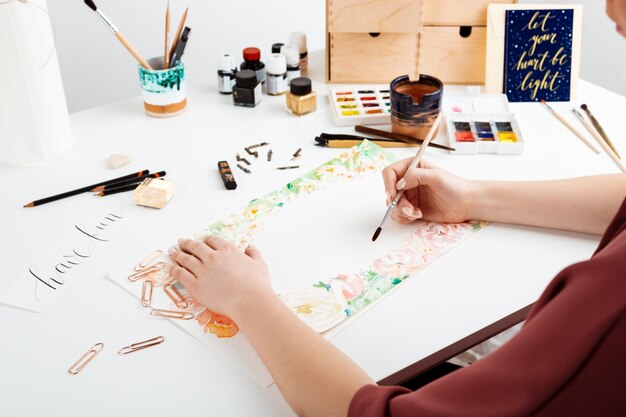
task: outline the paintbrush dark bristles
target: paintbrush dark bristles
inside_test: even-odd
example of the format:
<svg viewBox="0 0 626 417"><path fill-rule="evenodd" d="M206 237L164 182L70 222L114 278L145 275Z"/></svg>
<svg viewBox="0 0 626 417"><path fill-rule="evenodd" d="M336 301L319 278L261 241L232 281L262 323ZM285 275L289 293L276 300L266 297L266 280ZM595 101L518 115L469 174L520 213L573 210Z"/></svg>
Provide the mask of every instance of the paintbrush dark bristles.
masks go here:
<svg viewBox="0 0 626 417"><path fill-rule="evenodd" d="M97 9L97 6L95 4L92 0L84 0L84 3L94 11L98 10Z"/></svg>
<svg viewBox="0 0 626 417"><path fill-rule="evenodd" d="M380 234L382 230L382 228L380 227L378 227L375 232L373 236L372 237L372 241L376 241Z"/></svg>

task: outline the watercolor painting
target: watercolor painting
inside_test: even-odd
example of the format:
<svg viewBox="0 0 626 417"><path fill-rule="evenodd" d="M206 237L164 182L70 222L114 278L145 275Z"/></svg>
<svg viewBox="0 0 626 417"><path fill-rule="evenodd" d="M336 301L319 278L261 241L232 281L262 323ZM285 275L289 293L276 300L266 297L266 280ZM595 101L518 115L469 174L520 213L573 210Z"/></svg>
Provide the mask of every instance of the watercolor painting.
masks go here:
<svg viewBox="0 0 626 417"><path fill-rule="evenodd" d="M361 271L349 271L311 283L310 287L279 295L284 302L304 321L320 334L331 329L383 296L453 247L486 226L486 222L472 222L457 224L444 224L421 221L416 223L412 230L399 246L382 255ZM352 181L365 175L380 171L395 160L394 156L371 142L365 141L360 145L355 147L275 191L253 200L241 212L230 215L227 219L212 224L194 236L198 241L209 235L220 236L243 248L251 244L269 217L275 215L299 198L323 189L330 183ZM209 333L221 338L229 338L238 334L238 327L228 318L205 309L197 318L198 323ZM169 266L147 277L162 286ZM190 300L189 307L183 310L198 313L196 305ZM180 284L175 284L185 298L191 298ZM164 258L159 261L169 264L168 259Z"/></svg>
<svg viewBox="0 0 626 417"><path fill-rule="evenodd" d="M283 300L298 316L315 330L321 333L331 329L364 309L385 295L449 250L486 226L488 222L472 222L456 224L444 224L422 221L418 221L398 249L393 249L373 261L371 265L356 274L340 274L330 279L313 284L311 288L294 293L280 295Z"/></svg>
<svg viewBox="0 0 626 417"><path fill-rule="evenodd" d="M286 290L277 292L282 301L300 318L317 332L331 338L359 315L414 276L436 259L486 226L487 222L470 222L458 224L447 224L419 221L408 227L399 228L396 234L389 232L387 244L379 246L365 245L370 248L369 263L362 262L363 256L350 257L356 267L342 268L332 273L313 274L314 279L298 277L282 277L293 284ZM380 183L379 177L383 168L396 160L392 154L368 140L274 191L251 201L241 210L220 221L210 224L192 237L201 240L210 235L221 236L243 249L261 237L275 243L275 235L264 233L266 226L274 228L287 219L289 210L300 211L298 204L309 204L317 197L331 193L331 185L344 196L347 188L367 193L373 185ZM171 264L167 258L167 247L161 247L160 256L137 257L134 263L109 274L110 279L136 297L142 299L142 281L153 281L154 294L146 309L147 315L164 317L160 312L165 311L165 317L194 337L231 360L242 370L265 386L272 384L271 377L239 328L231 319L206 309L196 303L179 283L173 282L168 273ZM168 293L163 290L172 286L178 291Z"/></svg>

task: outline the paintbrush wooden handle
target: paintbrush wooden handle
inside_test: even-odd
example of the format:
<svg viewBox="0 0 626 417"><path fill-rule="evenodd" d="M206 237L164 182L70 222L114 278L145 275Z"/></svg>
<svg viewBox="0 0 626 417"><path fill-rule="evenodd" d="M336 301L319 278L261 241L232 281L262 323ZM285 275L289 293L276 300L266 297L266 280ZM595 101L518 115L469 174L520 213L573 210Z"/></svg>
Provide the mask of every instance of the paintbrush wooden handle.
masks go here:
<svg viewBox="0 0 626 417"><path fill-rule="evenodd" d="M406 143L415 144L421 144L423 140L405 135L397 133L384 131L367 126L363 125L355 125L355 131L398 141ZM439 149L451 151L455 151L455 149L447 146L434 143L429 143L428 146Z"/></svg>
<svg viewBox="0 0 626 417"><path fill-rule="evenodd" d="M130 43L123 35L122 33L118 31L114 34L117 38L133 56L145 69L150 70L154 70L139 54L136 50Z"/></svg>
<svg viewBox="0 0 626 417"><path fill-rule="evenodd" d="M581 122L594 138L597 142L611 158L614 162L620 169L621 171L626 173L626 169L620 160L604 140L593 127L588 121L583 118L579 118Z"/></svg>
<svg viewBox="0 0 626 417"><path fill-rule="evenodd" d="M596 130L619 159L621 159L621 157L611 141L608 137L604 130L597 119L589 112L588 111L588 116Z"/></svg>
<svg viewBox="0 0 626 417"><path fill-rule="evenodd" d="M169 0L168 2L166 11L165 24L165 29L164 52L164 69L169 68L169 60L170 26L170 11Z"/></svg>
<svg viewBox="0 0 626 417"><path fill-rule="evenodd" d="M425 151L435 134L437 133L439 125L443 116L443 113L439 113L437 117L434 121L426 137L422 143L418 151L413 160L411 165L417 167Z"/></svg>
<svg viewBox="0 0 626 417"><path fill-rule="evenodd" d="M555 111L551 110L551 113L565 126L590 148L594 153L599 154L600 153L579 131L564 118L560 114Z"/></svg>

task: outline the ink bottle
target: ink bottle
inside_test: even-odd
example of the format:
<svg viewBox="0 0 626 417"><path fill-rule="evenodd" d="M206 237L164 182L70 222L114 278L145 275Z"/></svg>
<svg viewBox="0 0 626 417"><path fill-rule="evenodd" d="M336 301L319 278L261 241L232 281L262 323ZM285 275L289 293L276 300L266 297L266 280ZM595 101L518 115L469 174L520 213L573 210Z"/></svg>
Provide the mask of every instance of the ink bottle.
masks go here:
<svg viewBox="0 0 626 417"><path fill-rule="evenodd" d="M251 107L255 107L260 102L262 93L261 84L258 80L254 71L245 69L247 70L242 70L236 73L236 82L233 88L233 101L236 106Z"/></svg>
<svg viewBox="0 0 626 417"><path fill-rule="evenodd" d="M281 53L285 56L287 67L287 81L289 85L293 79L301 77L299 53L298 49L294 46L290 45L284 45L281 49Z"/></svg>
<svg viewBox="0 0 626 417"><path fill-rule="evenodd" d="M317 94L312 90L311 79L304 77L294 78L291 82L290 90L287 94L286 99L286 109L292 114L300 116L310 113L316 110L316 104Z"/></svg>
<svg viewBox="0 0 626 417"><path fill-rule="evenodd" d="M307 44L306 35L302 32L292 32L290 36L290 44L298 48L299 52L300 65L302 73L306 75L308 68L308 59Z"/></svg>
<svg viewBox="0 0 626 417"><path fill-rule="evenodd" d="M259 49L255 47L248 47L243 50L243 54L244 62L240 66L240 70L248 69L254 71L256 74L257 80L262 83L266 83L266 71L265 64L260 61L261 54Z"/></svg>
<svg viewBox="0 0 626 417"><path fill-rule="evenodd" d="M271 48L271 52L274 53L281 53L281 48L282 48L284 44L282 43L274 43Z"/></svg>
<svg viewBox="0 0 626 417"><path fill-rule="evenodd" d="M235 84L237 69L234 59L230 54L226 53L219 54L218 63L218 88L221 94L232 94L234 84Z"/></svg>
<svg viewBox="0 0 626 417"><path fill-rule="evenodd" d="M279 53L274 53L269 58L267 62L267 76L266 87L268 95L280 95L285 93L288 89L287 76L287 67L285 57Z"/></svg>

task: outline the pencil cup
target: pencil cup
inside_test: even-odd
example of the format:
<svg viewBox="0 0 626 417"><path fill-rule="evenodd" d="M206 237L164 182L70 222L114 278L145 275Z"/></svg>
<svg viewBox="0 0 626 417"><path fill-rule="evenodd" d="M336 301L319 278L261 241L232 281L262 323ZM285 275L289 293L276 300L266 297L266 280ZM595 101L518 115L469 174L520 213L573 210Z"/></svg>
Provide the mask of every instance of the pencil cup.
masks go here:
<svg viewBox="0 0 626 417"><path fill-rule="evenodd" d="M149 59L148 62L155 70L148 70L139 65L139 79L144 102L144 108L147 114L154 117L169 117L177 115L181 113L186 109L187 103L185 80L185 72L184 65L181 61L175 66L167 69L163 69L163 57Z"/></svg>

